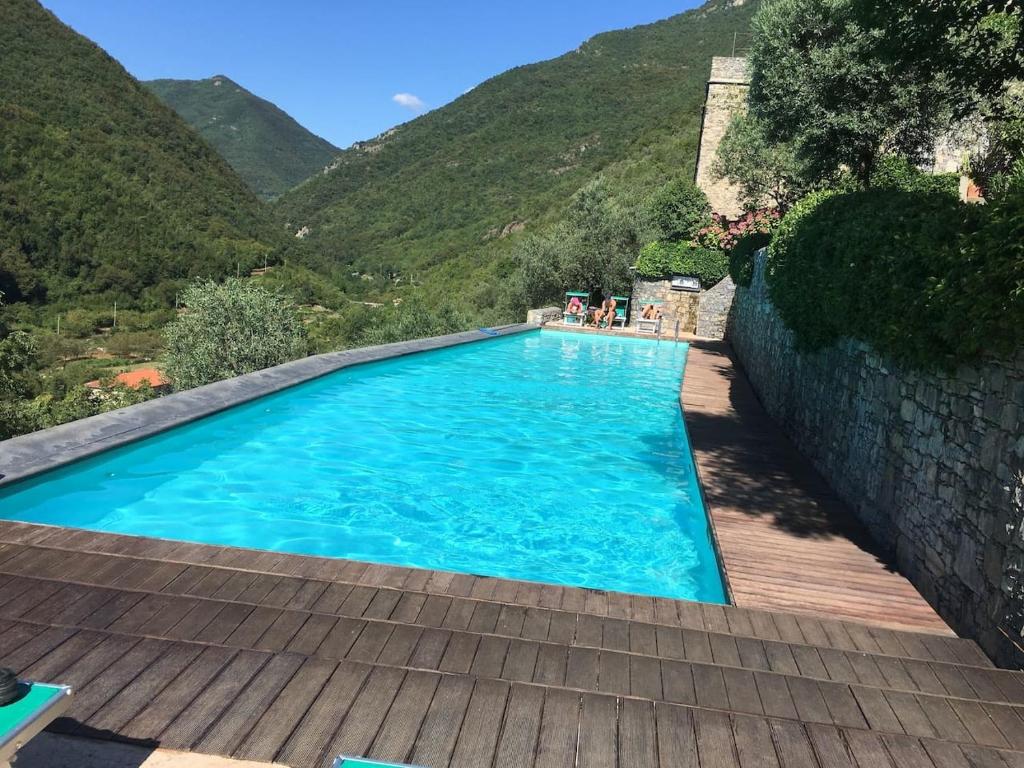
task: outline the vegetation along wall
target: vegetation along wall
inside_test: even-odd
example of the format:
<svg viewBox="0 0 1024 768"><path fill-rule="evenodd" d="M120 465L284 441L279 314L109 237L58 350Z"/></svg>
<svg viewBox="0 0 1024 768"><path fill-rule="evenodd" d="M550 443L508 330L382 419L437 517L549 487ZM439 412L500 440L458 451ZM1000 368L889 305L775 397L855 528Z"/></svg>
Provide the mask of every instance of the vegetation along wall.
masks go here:
<svg viewBox="0 0 1024 768"><path fill-rule="evenodd" d="M925 373L899 368L863 343L846 340L819 352L797 352L793 333L781 321L765 290L764 251L759 253L750 287L738 287L728 329L731 344L765 407L884 546L890 547L899 567L957 632L974 636L1000 665L1024 667L1024 421L1024 355L962 367L951 373Z"/></svg>

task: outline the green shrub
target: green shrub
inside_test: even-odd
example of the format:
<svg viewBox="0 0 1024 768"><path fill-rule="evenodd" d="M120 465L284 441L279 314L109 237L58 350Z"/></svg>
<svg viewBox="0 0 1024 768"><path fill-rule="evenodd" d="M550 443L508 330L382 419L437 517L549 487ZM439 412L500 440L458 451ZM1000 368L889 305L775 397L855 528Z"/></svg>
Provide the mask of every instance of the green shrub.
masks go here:
<svg viewBox="0 0 1024 768"><path fill-rule="evenodd" d="M639 275L649 278L661 278L669 276L673 271L672 267L674 252L679 243L667 243L660 241L654 241L644 246L641 250L635 265L636 271Z"/></svg>
<svg viewBox="0 0 1024 768"><path fill-rule="evenodd" d="M437 305L429 304L418 297L412 297L395 306L383 308L373 315L370 322L359 335L359 345L375 345L448 334L469 329L473 324L473 319L448 303Z"/></svg>
<svg viewBox="0 0 1024 768"><path fill-rule="evenodd" d="M220 284L213 281L197 282L185 290L182 297L187 310L165 329L167 348L167 373L177 389L185 389L276 365L304 355L306 351L304 329L292 303L280 294L266 290L253 280L232 278Z"/></svg>
<svg viewBox="0 0 1024 768"><path fill-rule="evenodd" d="M873 188L859 193L810 195L786 215L769 248L768 279L772 300L802 349L821 349L846 336L869 342L873 348L911 366L951 368L990 353L1008 353L1022 346L1024 332L1024 194L1011 194L994 205L978 206L964 205L947 193Z"/></svg>
<svg viewBox="0 0 1024 768"><path fill-rule="evenodd" d="M708 288L719 282L728 273L728 262L724 252L683 242L671 242L655 241L645 246L641 251L636 264L636 272L646 278L663 278L673 274L698 277L703 288Z"/></svg>
<svg viewBox="0 0 1024 768"><path fill-rule="evenodd" d="M757 251L770 243L772 236L768 233L757 231L741 236L729 254L729 273L736 285L745 287L749 287L753 278L754 266L754 256Z"/></svg>
<svg viewBox="0 0 1024 768"><path fill-rule="evenodd" d="M691 181L680 179L669 183L656 192L648 204L648 214L658 233L659 239L668 241L693 240L701 228L710 224L712 210L706 194Z"/></svg>
<svg viewBox="0 0 1024 768"><path fill-rule="evenodd" d="M877 188L890 189L914 192L947 194L959 199L960 191L960 175L955 173L930 174L922 171L911 163L906 157L898 155L887 155L880 159L870 178L870 186Z"/></svg>

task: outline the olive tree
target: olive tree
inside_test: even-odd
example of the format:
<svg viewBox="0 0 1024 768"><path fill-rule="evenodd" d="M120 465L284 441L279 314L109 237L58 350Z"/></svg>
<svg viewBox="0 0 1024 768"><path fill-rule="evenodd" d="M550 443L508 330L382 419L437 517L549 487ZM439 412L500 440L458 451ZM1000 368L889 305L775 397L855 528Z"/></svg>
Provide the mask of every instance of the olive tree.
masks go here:
<svg viewBox="0 0 1024 768"><path fill-rule="evenodd" d="M570 203L565 218L546 233L525 237L518 243L513 256L518 266L517 287L517 301L534 307L550 301L560 301L565 290L585 290L597 295L603 291L618 292L627 290L632 281L631 269L640 246L639 224L634 213L612 198L604 181L599 178L577 192Z"/></svg>
<svg viewBox="0 0 1024 768"><path fill-rule="evenodd" d="M691 181L684 179L678 179L669 182L654 193L647 205L647 212L657 232L657 239L667 241L692 241L696 236L700 229L710 224L712 211L707 195Z"/></svg>
<svg viewBox="0 0 1024 768"><path fill-rule="evenodd" d="M751 68L750 111L763 124L766 138L773 143L790 142L815 178L824 180L845 166L861 184L867 186L879 157L895 153L916 162L929 158L938 137L946 132L953 120L982 111L1005 91L1008 81L1024 72L1021 4L1007 0L774 0L764 3L754 17Z"/></svg>
<svg viewBox="0 0 1024 768"><path fill-rule="evenodd" d="M738 114L732 118L718 147L712 170L717 178L726 179L738 186L739 201L745 210L752 210L765 207L776 207L784 211L809 191L812 185L793 145L788 142L773 142L767 137L764 122L749 114Z"/></svg>
<svg viewBox="0 0 1024 768"><path fill-rule="evenodd" d="M912 59L897 62L886 53L882 32L866 23L860 0L775 0L762 6L753 19L754 36L750 53L751 69L750 110L763 124L769 142L791 142L814 176L826 178L845 165L862 184L867 184L878 158L887 152L922 161L932 149L936 137L950 120L949 99L944 79L931 79L922 63Z"/></svg>
<svg viewBox="0 0 1024 768"><path fill-rule="evenodd" d="M167 374L177 389L186 389L279 364L306 354L304 327L292 303L281 294L267 290L253 281L232 278L222 283L211 281L194 283L183 292L184 312L164 329L167 351Z"/></svg>

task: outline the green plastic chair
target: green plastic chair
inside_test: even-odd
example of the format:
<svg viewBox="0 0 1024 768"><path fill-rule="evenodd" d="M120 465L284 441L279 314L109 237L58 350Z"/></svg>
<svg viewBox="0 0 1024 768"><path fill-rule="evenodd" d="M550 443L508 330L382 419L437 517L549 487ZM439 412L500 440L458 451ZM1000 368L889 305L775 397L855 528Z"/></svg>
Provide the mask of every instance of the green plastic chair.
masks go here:
<svg viewBox="0 0 1024 768"><path fill-rule="evenodd" d="M615 315L610 322L610 326L613 330L617 322L623 329L628 320L630 297L614 296L612 297L616 302Z"/></svg>
<svg viewBox="0 0 1024 768"><path fill-rule="evenodd" d="M624 327L628 319L629 297L617 296L610 297L616 302L615 315L609 323L603 318L598 327L605 327L613 329L616 323L620 323L620 327Z"/></svg>
<svg viewBox="0 0 1024 768"><path fill-rule="evenodd" d="M589 307L589 292L567 292L565 296L565 305L563 311L563 324L568 325L578 325L582 326L584 318L586 318ZM579 298L581 305L581 312L578 314L571 314L567 312L569 304L573 298Z"/></svg>
<svg viewBox="0 0 1024 768"><path fill-rule="evenodd" d="M20 698L9 704L0 707L0 766L7 766L17 750L68 709L71 699L71 690L68 686L26 682L19 683L27 689Z"/></svg>

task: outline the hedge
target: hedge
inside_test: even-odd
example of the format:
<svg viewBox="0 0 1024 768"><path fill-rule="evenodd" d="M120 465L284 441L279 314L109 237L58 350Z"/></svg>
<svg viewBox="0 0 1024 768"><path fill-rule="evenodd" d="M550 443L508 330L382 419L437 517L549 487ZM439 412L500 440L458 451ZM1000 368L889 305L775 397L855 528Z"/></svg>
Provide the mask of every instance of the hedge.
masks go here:
<svg viewBox="0 0 1024 768"><path fill-rule="evenodd" d="M644 246L636 263L636 270L639 275L649 278L664 278L674 274L697 277L703 288L708 288L718 283L728 272L728 261L724 252L705 248L684 242L670 242L656 241Z"/></svg>
<svg viewBox="0 0 1024 768"><path fill-rule="evenodd" d="M1024 192L1017 190L985 206L966 205L945 192L874 188L852 193L816 193L805 198L785 216L770 245L767 274L771 298L801 348L811 350L828 346L845 336L865 341L878 351L914 367L950 369L988 354L1010 354L1024 344Z"/></svg>

